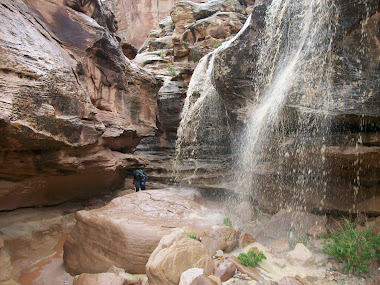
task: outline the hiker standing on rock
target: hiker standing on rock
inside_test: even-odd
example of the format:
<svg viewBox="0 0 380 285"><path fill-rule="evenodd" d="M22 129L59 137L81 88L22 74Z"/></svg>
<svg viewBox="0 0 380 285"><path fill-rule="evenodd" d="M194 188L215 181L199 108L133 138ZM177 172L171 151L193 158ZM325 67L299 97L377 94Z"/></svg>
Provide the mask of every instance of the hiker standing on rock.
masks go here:
<svg viewBox="0 0 380 285"><path fill-rule="evenodd" d="M145 190L146 183L147 179L147 175L143 170L139 169L133 172L133 182L135 185L136 192L140 191L140 189L141 187L141 190Z"/></svg>

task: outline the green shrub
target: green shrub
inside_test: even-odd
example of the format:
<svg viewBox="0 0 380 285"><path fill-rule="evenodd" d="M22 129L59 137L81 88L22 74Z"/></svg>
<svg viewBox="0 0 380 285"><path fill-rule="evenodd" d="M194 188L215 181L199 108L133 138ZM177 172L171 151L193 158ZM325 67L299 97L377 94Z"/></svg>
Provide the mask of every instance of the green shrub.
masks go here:
<svg viewBox="0 0 380 285"><path fill-rule="evenodd" d="M186 232L185 230L184 234L193 239L197 239L196 234L197 233L191 232Z"/></svg>
<svg viewBox="0 0 380 285"><path fill-rule="evenodd" d="M168 70L171 74L172 76L176 76L176 72L174 66L172 66L169 62L168 65Z"/></svg>
<svg viewBox="0 0 380 285"><path fill-rule="evenodd" d="M240 253L238 257L238 258L242 264L242 265L246 266L255 267L257 266L259 262L263 262L261 261L267 258L266 257L263 252L260 251L257 255L254 251L250 250L247 254L245 253Z"/></svg>
<svg viewBox="0 0 380 285"><path fill-rule="evenodd" d="M190 49L190 51L189 56L191 60L195 63L199 61L201 57L201 55L200 51L196 48L194 48Z"/></svg>
<svg viewBox="0 0 380 285"><path fill-rule="evenodd" d="M370 272L368 268L371 261L376 258L380 258L380 233L373 234L371 230L367 228L362 230L355 229L353 224L346 220L345 227L340 229L336 232L323 236L326 239L323 243L323 253L336 258L344 264L344 270L350 273L363 273Z"/></svg>
<svg viewBox="0 0 380 285"><path fill-rule="evenodd" d="M225 217L227 218L224 218L223 223L225 226L232 227L232 222L230 218L229 217Z"/></svg>
<svg viewBox="0 0 380 285"><path fill-rule="evenodd" d="M161 58L164 58L166 55L166 51L164 50L160 50L158 54Z"/></svg>
<svg viewBox="0 0 380 285"><path fill-rule="evenodd" d="M217 41L213 44L215 45L213 46L215 49L221 46L223 42L224 41Z"/></svg>

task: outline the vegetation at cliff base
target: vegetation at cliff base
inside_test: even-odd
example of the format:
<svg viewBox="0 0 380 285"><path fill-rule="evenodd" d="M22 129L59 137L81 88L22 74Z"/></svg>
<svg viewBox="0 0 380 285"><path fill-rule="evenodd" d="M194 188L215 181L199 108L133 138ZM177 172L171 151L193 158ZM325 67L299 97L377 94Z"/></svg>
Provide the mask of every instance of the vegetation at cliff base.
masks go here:
<svg viewBox="0 0 380 285"><path fill-rule="evenodd" d="M197 239L196 234L197 233L191 232L186 232L185 230L184 234L193 239Z"/></svg>
<svg viewBox="0 0 380 285"><path fill-rule="evenodd" d="M240 253L238 257L238 258L242 264L243 265L249 267L256 267L262 260L266 259L266 257L262 251L261 253L261 251L256 254L254 251L250 250L247 254L245 253Z"/></svg>
<svg viewBox="0 0 380 285"><path fill-rule="evenodd" d="M326 239L323 243L323 253L339 260L344 264L344 270L350 273L365 273L369 272L369 267L370 263L373 259L380 258L380 233L374 234L369 228L361 229L355 229L355 225L346 220L345 226L340 229L336 232L323 236Z"/></svg>
<svg viewBox="0 0 380 285"><path fill-rule="evenodd" d="M232 227L232 222L230 218L229 217L225 217L227 218L224 218L223 223L225 226Z"/></svg>

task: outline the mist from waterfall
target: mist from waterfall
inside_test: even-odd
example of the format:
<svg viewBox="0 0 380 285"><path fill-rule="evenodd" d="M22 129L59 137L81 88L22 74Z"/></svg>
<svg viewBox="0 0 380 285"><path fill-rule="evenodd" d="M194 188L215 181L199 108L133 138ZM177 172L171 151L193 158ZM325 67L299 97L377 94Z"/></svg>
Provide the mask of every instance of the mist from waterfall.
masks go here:
<svg viewBox="0 0 380 285"><path fill-rule="evenodd" d="M260 190L258 186L258 177L265 167L268 155L277 155L283 160L290 155L283 149L275 134L287 132L282 123L284 108L291 96L298 96L305 105L311 103L310 108L317 108L321 111L328 111L331 76L331 46L335 27L332 23L333 11L332 0L274 0L268 10L265 21L267 26L261 37L261 46L259 58L257 63L256 78L252 100L252 110L247 122L247 126L242 135L236 167L235 179L236 183L236 190L240 194L256 198ZM307 122L306 118L298 122L298 128L309 128L309 131L317 126L311 126L314 122ZM329 127L325 125L323 130L317 131L326 131ZM272 189L274 195L280 189Z"/></svg>

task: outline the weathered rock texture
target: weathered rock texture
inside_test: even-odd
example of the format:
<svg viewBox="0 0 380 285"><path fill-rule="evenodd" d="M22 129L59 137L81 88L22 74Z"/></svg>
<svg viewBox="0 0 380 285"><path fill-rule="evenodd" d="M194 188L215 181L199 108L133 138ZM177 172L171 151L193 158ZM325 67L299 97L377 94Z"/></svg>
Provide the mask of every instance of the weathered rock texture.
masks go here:
<svg viewBox="0 0 380 285"><path fill-rule="evenodd" d="M88 211L80 211L76 213L77 224L64 244L64 261L66 270L72 274L105 272L113 265L123 269L130 273L145 273L145 266L151 254L155 249L163 236L168 234L177 229L184 229L188 232L195 232L198 237L204 236L208 229L222 220L222 216L214 215L205 207L167 191L159 190L152 190L135 193L114 199L106 207Z"/></svg>
<svg viewBox="0 0 380 285"><path fill-rule="evenodd" d="M174 4L180 1L180 0L135 0L132 1L128 0L107 0L103 3L116 14L115 15L118 25L118 33L122 40L135 46L138 48L141 46L149 32L153 29L158 27L159 22L169 15L170 11ZM192 2L207 2L207 0L192 0Z"/></svg>
<svg viewBox="0 0 380 285"><path fill-rule="evenodd" d="M105 284L116 285L128 285L128 280L124 279L125 278L120 277L113 273L101 273L97 274L82 274L76 277L73 283L73 285L101 285Z"/></svg>
<svg viewBox="0 0 380 285"><path fill-rule="evenodd" d="M143 164L140 158L130 155L142 138L155 134L157 109L156 93L160 84L154 77L132 63L124 56L118 41L112 33L116 30L113 14L97 1L79 1L17 0L13 1L1 1L0 12L2 23L0 29L0 111L0 210L37 205L55 204L72 199L84 198L122 185L125 176L124 169Z"/></svg>
<svg viewBox="0 0 380 285"><path fill-rule="evenodd" d="M140 65L158 75L163 79L164 83L158 94L158 128L157 137L144 139L137 149L147 155L151 162L148 170L154 179L168 182L172 172L171 162L163 159L172 158L177 134L177 129L181 119L181 115L190 79L198 62L205 54L214 50L224 42L232 38L241 28L247 18L247 5L246 1L228 0L215 0L200 4L189 1L178 2L171 10L170 16L161 21L158 29L150 32L134 61ZM223 163L216 163L211 171L204 175L198 176L200 184L207 184L209 188L215 183L214 178L225 172ZM205 122L210 133L204 136L212 137L216 131L220 134L219 125ZM188 174L188 170L193 171L193 165L184 165L179 172ZM220 104L210 108L210 113L220 109ZM213 152L212 148L203 151ZM194 132L199 127L193 126ZM210 164L205 168L210 170ZM223 145L229 144L224 141ZM204 170L199 170L200 174Z"/></svg>
<svg viewBox="0 0 380 285"><path fill-rule="evenodd" d="M182 273L191 268L203 268L206 275L212 275L214 267L213 261L207 250L200 242L190 238L183 233L179 232L174 232L169 235L163 237L157 247L153 252L146 266L146 271L148 278L149 284L156 285L174 285L179 284Z"/></svg>
<svg viewBox="0 0 380 285"><path fill-rule="evenodd" d="M338 23L336 32L331 39L333 48L331 52L329 66L324 66L325 74L331 72L331 78L328 98L321 96L327 92L317 92L299 79L289 91L290 95L285 103L270 140L260 149L261 157L253 175L252 184L247 182L249 188L262 208L274 212L285 206L313 209L347 211L356 210L379 214L380 144L379 137L380 125L379 60L380 50L377 44L380 38L378 22L380 5L378 1L369 1L365 4L361 1L335 1L336 10L331 25ZM250 18L237 37L221 48L202 60L192 78L186 101L188 105L184 111L185 119L181 125L181 152L184 157L206 159L221 154L227 155L234 152L235 143L242 136L249 110L258 105L262 92L260 79L260 72L257 67L261 36L265 27L265 17L270 1L256 1ZM230 177L226 178L220 177L220 188L224 188ZM316 64L309 57L304 66ZM217 126L218 131L212 132L210 126ZM287 28L281 30L286 40ZM328 109L323 103L329 100ZM304 78L308 83L307 77L312 75L306 74ZM239 193L235 185L232 189Z"/></svg>

